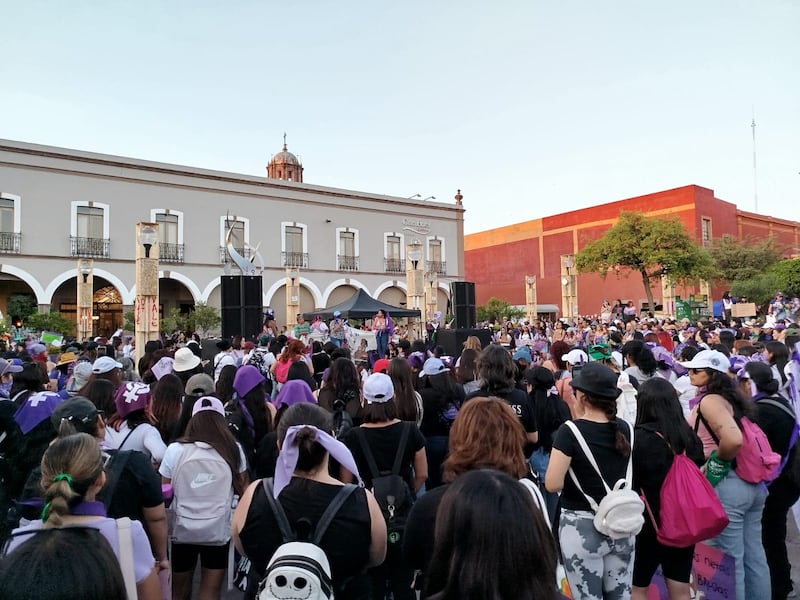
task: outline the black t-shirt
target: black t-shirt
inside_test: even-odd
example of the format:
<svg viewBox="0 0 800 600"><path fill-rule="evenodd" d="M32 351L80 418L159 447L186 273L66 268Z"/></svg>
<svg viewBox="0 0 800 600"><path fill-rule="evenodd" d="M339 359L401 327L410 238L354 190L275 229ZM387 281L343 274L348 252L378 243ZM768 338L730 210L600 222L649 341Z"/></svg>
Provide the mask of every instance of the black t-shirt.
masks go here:
<svg viewBox="0 0 800 600"><path fill-rule="evenodd" d="M616 423L599 423L577 418L574 422L583 436L597 463L607 485L612 488L618 480L624 478L628 459L617 452L615 448L615 440L617 428ZM606 494L602 481L584 454L572 431L565 423L556 432L552 447L572 458L571 466L585 493L593 498L598 504ZM572 480L568 472L565 477L564 488L561 494L560 501L563 508L573 510L590 511L591 507ZM621 427L626 438L630 441L630 432L626 424Z"/></svg>
<svg viewBox="0 0 800 600"><path fill-rule="evenodd" d="M635 489L644 493L656 518L660 520L660 493L666 476L673 463L674 453L665 440L656 433L656 426L652 423L648 423L635 428L633 460L633 484ZM690 437L690 444L685 450L688 457L700 467L705 461L702 443L694 432L689 427ZM676 453L684 452L682 448L674 448Z"/></svg>
<svg viewBox="0 0 800 600"><path fill-rule="evenodd" d="M778 453L783 457L788 453L791 435L795 425L795 420L787 413L778 407L766 403L765 398L755 402L755 409L754 422L762 429L767 437L773 451ZM778 395L768 398L790 408L788 401Z"/></svg>
<svg viewBox="0 0 800 600"><path fill-rule="evenodd" d="M537 423L533 403L526 392L518 388L514 388L510 392L504 393L491 392L484 388L482 388L467 397L466 401L476 397L487 397L496 396L506 401L520 420L526 433L530 433L537 432ZM524 449L524 453L526 457L530 456L534 449L534 444L526 442Z"/></svg>
<svg viewBox="0 0 800 600"><path fill-rule="evenodd" d="M336 598L366 600L370 598L369 578L364 574L368 562L371 537L371 523L365 490L359 489L350 495L333 520L319 543L329 560ZM277 548L284 543L275 518L270 508L263 485L260 481L254 492L245 522L239 536L246 556L251 560L256 576L250 578L255 586L245 594L245 598L254 598L258 581L263 578L268 562ZM315 527L324 511L340 490L340 486L323 483L294 476L288 486L281 491L279 500L292 527L302 518L309 519Z"/></svg>
<svg viewBox="0 0 800 600"><path fill-rule="evenodd" d="M402 421L381 427L360 427L374 458L378 471L391 471L398 449L404 428L410 428L405 447L402 452L400 474L408 484L410 489L414 492L414 475L413 470L414 454L425 447L425 439L415 423ZM342 441L350 450L353 455L359 472L367 488L372 488L372 474L358 438L358 433L354 427L345 435Z"/></svg>
<svg viewBox="0 0 800 600"><path fill-rule="evenodd" d="M464 391L460 386L454 385L445 390L427 386L419 390L423 407L423 416L420 426L420 430L425 437L448 437L452 421L447 415L455 414L451 407L460 407L464 399Z"/></svg>
<svg viewBox="0 0 800 600"><path fill-rule="evenodd" d="M433 552L436 515L438 508L444 494L450 486L446 484L433 489L418 498L409 514L406 524L406 528L403 537L402 555L405 562L408 567L425 571L429 568Z"/></svg>
<svg viewBox="0 0 800 600"><path fill-rule="evenodd" d="M564 400L558 394L549 394L541 401L537 401L535 397L529 396L533 402L535 419L538 431L538 441L534 448L542 448L546 453L551 451L553 443L553 436L560 426L566 421L571 419L571 414L568 406Z"/></svg>

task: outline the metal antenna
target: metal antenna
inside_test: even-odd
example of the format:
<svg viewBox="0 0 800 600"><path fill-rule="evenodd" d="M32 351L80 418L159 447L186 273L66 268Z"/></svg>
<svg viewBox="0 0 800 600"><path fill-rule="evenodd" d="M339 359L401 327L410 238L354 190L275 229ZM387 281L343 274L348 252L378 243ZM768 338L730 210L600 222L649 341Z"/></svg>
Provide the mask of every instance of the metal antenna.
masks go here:
<svg viewBox="0 0 800 600"><path fill-rule="evenodd" d="M751 123L752 135L753 159L753 175L754 197L754 212L758 213L758 195L757 172L756 143L756 125L754 113L754 106L752 109L752 119Z"/></svg>

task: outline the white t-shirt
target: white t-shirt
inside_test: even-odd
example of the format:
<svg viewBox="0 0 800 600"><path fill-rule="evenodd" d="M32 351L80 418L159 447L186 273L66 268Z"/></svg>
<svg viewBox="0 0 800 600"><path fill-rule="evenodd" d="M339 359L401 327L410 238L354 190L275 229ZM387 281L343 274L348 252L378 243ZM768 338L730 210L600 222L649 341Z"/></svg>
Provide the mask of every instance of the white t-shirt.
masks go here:
<svg viewBox="0 0 800 600"><path fill-rule="evenodd" d="M176 442L172 442L167 448L159 469L159 474L166 478L172 479L174 469L179 462L183 453L184 449L188 444ZM237 441L237 447L239 451L240 460L238 473L241 473L247 470L247 463L245 455L241 446ZM208 449L212 447L208 444L203 442L193 442L199 446Z"/></svg>
<svg viewBox="0 0 800 600"><path fill-rule="evenodd" d="M163 458L167 448L162 439L158 429L147 423L143 423L135 427L133 431L129 428L127 420L124 420L118 432L112 427L106 427L105 434L105 446L110 449L120 449L120 445L124 443L122 450L134 450L142 452L148 455L154 463L160 462Z"/></svg>
<svg viewBox="0 0 800 600"><path fill-rule="evenodd" d="M214 368L214 381L217 381L221 372L222 368L228 365L237 366L236 358L232 354L228 352L219 352L215 357L213 362Z"/></svg>

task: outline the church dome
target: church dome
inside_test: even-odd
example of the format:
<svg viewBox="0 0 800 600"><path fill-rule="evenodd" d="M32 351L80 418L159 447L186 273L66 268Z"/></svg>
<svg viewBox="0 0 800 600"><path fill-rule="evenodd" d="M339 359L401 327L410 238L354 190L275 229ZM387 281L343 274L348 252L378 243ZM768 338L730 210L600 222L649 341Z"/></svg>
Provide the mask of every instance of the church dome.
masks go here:
<svg viewBox="0 0 800 600"><path fill-rule="evenodd" d="M286 134L284 134L284 141L282 150L274 155L270 160L267 166L268 178L299 182L303 182L303 167L299 157L288 151L286 141Z"/></svg>
<svg viewBox="0 0 800 600"><path fill-rule="evenodd" d="M293 165L300 166L300 162L298 158L292 153L288 151L286 146L284 144L283 150L280 152L274 155L270 161L270 164L279 165L277 164L288 165Z"/></svg>

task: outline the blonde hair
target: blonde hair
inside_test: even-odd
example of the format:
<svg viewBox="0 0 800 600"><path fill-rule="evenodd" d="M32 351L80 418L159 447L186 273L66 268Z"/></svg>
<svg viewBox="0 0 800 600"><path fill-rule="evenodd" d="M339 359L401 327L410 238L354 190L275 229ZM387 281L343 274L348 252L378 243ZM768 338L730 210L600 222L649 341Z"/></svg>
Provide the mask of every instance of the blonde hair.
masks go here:
<svg viewBox="0 0 800 600"><path fill-rule="evenodd" d="M103 472L102 454L97 440L89 434L78 433L56 439L45 452L41 462L41 486L45 503L42 513L42 520L49 528L62 526L64 517L70 514L70 505L76 501L82 499Z"/></svg>

